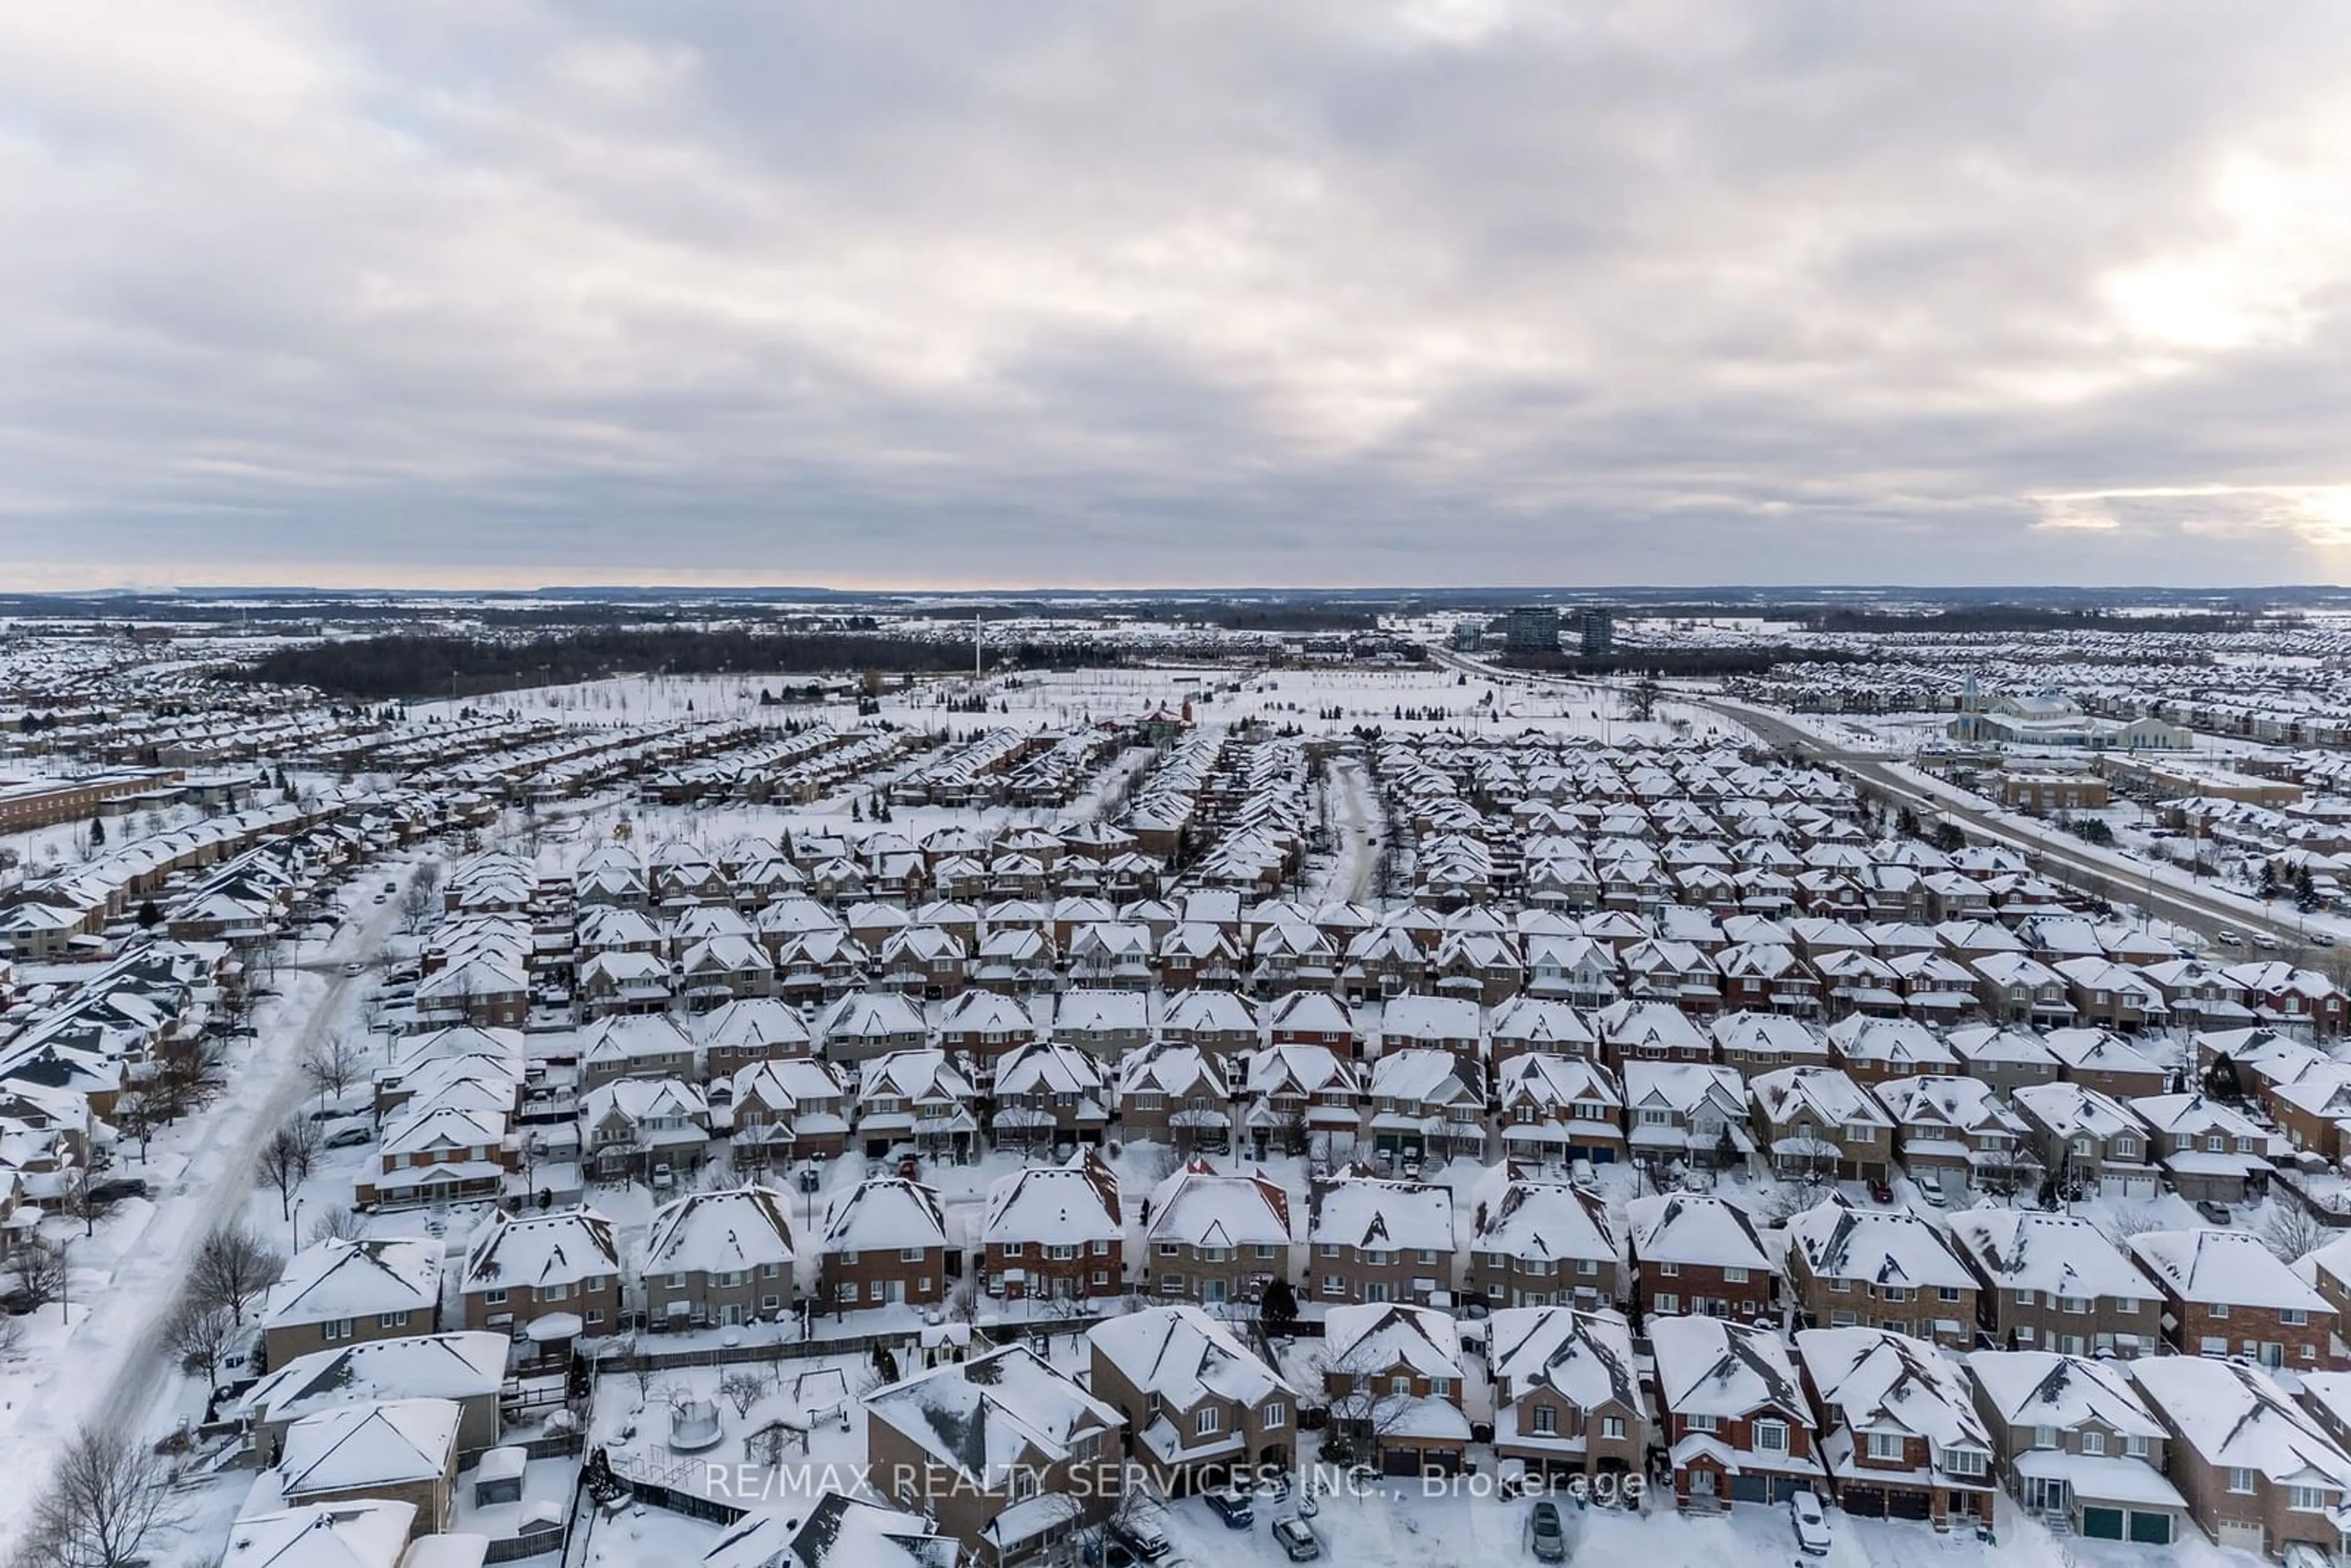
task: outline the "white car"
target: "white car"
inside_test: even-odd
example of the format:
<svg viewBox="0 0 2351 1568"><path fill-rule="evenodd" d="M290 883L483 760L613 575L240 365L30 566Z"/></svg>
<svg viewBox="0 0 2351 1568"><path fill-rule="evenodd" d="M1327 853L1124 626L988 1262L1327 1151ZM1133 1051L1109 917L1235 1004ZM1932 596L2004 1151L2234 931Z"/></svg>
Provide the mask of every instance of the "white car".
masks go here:
<svg viewBox="0 0 2351 1568"><path fill-rule="evenodd" d="M1807 1556L1824 1556L1830 1551L1831 1536L1827 1519L1820 1502L1813 1492L1806 1490L1792 1493L1788 1500L1790 1516L1800 1551Z"/></svg>

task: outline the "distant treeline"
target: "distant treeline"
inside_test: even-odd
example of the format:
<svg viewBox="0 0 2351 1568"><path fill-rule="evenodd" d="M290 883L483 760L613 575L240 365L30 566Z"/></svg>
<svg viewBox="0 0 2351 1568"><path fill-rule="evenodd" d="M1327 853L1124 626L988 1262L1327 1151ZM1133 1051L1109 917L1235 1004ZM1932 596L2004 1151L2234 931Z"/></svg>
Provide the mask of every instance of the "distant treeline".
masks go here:
<svg viewBox="0 0 2351 1568"><path fill-rule="evenodd" d="M1814 632L1861 633L2013 633L2072 630L2163 633L2240 632L2280 622L2251 612L2195 611L2137 614L2011 604L1989 604L1950 608L1926 614L1843 609L1811 612L1804 616L1804 625Z"/></svg>
<svg viewBox="0 0 2351 1568"><path fill-rule="evenodd" d="M786 635L737 631L586 629L555 636L509 640L470 637L394 635L319 643L276 650L243 672L252 683L309 685L337 696L372 700L477 695L522 687L643 674L776 675L873 670L887 674L968 672L973 655L968 646L906 638L822 633ZM987 648L989 667L1046 668L1123 663L1122 650L1089 640Z"/></svg>
<svg viewBox="0 0 2351 1568"><path fill-rule="evenodd" d="M1595 675L1647 674L1662 677L1713 677L1759 674L1785 663L1846 664L1867 662L1859 655L1833 651L1803 650L1780 646L1677 650L1623 649L1612 657L1588 659L1573 653L1527 653L1497 655L1491 662L1508 668Z"/></svg>

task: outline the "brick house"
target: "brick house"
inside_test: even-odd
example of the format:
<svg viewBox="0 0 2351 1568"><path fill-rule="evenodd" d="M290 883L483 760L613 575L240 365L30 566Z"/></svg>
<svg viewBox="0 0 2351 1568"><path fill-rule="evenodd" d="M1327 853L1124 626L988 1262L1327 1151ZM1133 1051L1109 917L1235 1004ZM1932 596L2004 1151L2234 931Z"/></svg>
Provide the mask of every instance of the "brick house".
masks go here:
<svg viewBox="0 0 2351 1568"><path fill-rule="evenodd" d="M1117 1176L1094 1151L1080 1150L1065 1165L1026 1167L992 1183L981 1230L983 1278L989 1294L1012 1301L1036 1296L1071 1301L1113 1297L1124 1293L1123 1231Z"/></svg>
<svg viewBox="0 0 2351 1568"><path fill-rule="evenodd" d="M1736 1069L1719 1064L1635 1061L1625 1067L1624 1094L1628 1144L1632 1156L1655 1170L1680 1166L1703 1169L1744 1169L1751 1161L1756 1148L1748 1122L1748 1088Z"/></svg>
<svg viewBox="0 0 2351 1568"><path fill-rule="evenodd" d="M1908 1210L1856 1209L1832 1197L1788 1220L1785 1270L1791 1291L1812 1323L1831 1327L1865 1326L1961 1349L1971 1343L1978 1315L1977 1281L1934 1226Z"/></svg>
<svg viewBox="0 0 2351 1568"><path fill-rule="evenodd" d="M1729 1199L1712 1194L1676 1193L1645 1196L1626 1201L1625 1213L1639 1318L1691 1314L1757 1323L1772 1313L1779 1266L1746 1211Z"/></svg>
<svg viewBox="0 0 2351 1568"><path fill-rule="evenodd" d="M457 1436L463 1414L455 1401L434 1398L405 1398L346 1406L305 1416L287 1425L273 1468L275 1490L290 1508L343 1504L384 1503L413 1507L411 1526L417 1535L439 1534L451 1523L459 1457Z"/></svg>
<svg viewBox="0 0 2351 1568"><path fill-rule="evenodd" d="M1621 1245L1610 1228L1601 1197L1566 1182L1529 1179L1507 1161L1485 1174L1472 1190L1474 1208L1464 1294L1492 1308L1567 1304L1587 1309L1623 1302L1629 1291Z"/></svg>
<svg viewBox="0 0 2351 1568"><path fill-rule="evenodd" d="M1379 1179L1361 1167L1351 1167L1334 1178L1315 1185L1309 1197L1307 1298L1320 1302L1408 1302L1422 1306L1447 1304L1453 1290L1454 1246L1453 1193L1448 1186Z"/></svg>
<svg viewBox="0 0 2351 1568"><path fill-rule="evenodd" d="M1445 1312L1398 1303L1336 1306L1326 1315L1323 1350L1316 1364L1322 1378L1332 1437L1325 1438L1326 1458L1333 1437L1385 1475L1458 1472L1466 1458L1471 1431L1463 1406L1468 1374L1456 1322Z"/></svg>
<svg viewBox="0 0 2351 1568"><path fill-rule="evenodd" d="M1229 1081L1219 1061L1188 1040L1160 1040L1127 1055L1119 1062L1116 1078L1116 1115L1122 1137L1128 1142L1144 1141L1169 1145L1187 1155L1196 1149L1225 1150L1230 1144L1232 1119L1228 1097Z"/></svg>
<svg viewBox="0 0 2351 1568"><path fill-rule="evenodd" d="M1530 1470L1555 1476L1636 1473L1649 1440L1629 1325L1621 1313L1552 1305L1503 1308L1487 1322L1488 1359L1494 1384L1494 1445L1497 1460L1519 1460Z"/></svg>
<svg viewBox="0 0 2351 1568"><path fill-rule="evenodd" d="M442 1253L438 1244L423 1240L329 1239L311 1245L291 1258L257 1308L267 1366L279 1367L298 1356L325 1348L436 1333L440 1325Z"/></svg>
<svg viewBox="0 0 2351 1568"><path fill-rule="evenodd" d="M2128 1239L2132 1257L2163 1293L2171 1345L2183 1355L2224 1356L2241 1354L2267 1367L2332 1368L2338 1364L2330 1344L2338 1319L2333 1305L2250 1232L2199 1229L2142 1232Z"/></svg>
<svg viewBox="0 0 2351 1568"><path fill-rule="evenodd" d="M622 1265L612 1221L594 1208L576 1207L516 1216L496 1209L469 1239L460 1286L465 1328L507 1332L520 1338L533 1323L560 1315L577 1318L580 1333L592 1336L616 1332L622 1315Z"/></svg>
<svg viewBox="0 0 2351 1568"><path fill-rule="evenodd" d="M1183 1300L1211 1307L1254 1299L1271 1278L1289 1275L1292 1237L1289 1195L1280 1184L1262 1174L1221 1173L1203 1161L1196 1161L1165 1179L1149 1196L1143 1216L1152 1295L1163 1300Z"/></svg>
<svg viewBox="0 0 2351 1568"><path fill-rule="evenodd" d="M1614 1074L1599 1060L1522 1051L1498 1062L1494 1107L1506 1155L1539 1163L1564 1163L1581 1158L1597 1165L1614 1163L1626 1149L1622 1091Z"/></svg>
<svg viewBox="0 0 2351 1568"><path fill-rule="evenodd" d="M1905 1077L1956 1074L1959 1065L1957 1056L1939 1036L1914 1019L1870 1017L1854 1013L1830 1027L1827 1037L1832 1061L1855 1082L1865 1087Z"/></svg>
<svg viewBox="0 0 2351 1568"><path fill-rule="evenodd" d="M2130 1110L2149 1127L2155 1151L2172 1189L2189 1200L2234 1204L2252 1200L2266 1192L2273 1171L2268 1158L2273 1136L2232 1107L2195 1092L2139 1097L2128 1102Z"/></svg>
<svg viewBox="0 0 2351 1568"><path fill-rule="evenodd" d="M2187 1518L2187 1503L2165 1476L2167 1431L2141 1398L2128 1373L2116 1363L2039 1350L1978 1351L1968 1358L1978 1409L1993 1438L2003 1478L2024 1509L2045 1519L2062 1519L2072 1532L2086 1538L2166 1546L2178 1539Z"/></svg>
<svg viewBox="0 0 2351 1568"><path fill-rule="evenodd" d="M2141 1201L2154 1199L2160 1186L2152 1157L2151 1133L2126 1105L2101 1091L2065 1082L2018 1090L2012 1097L2014 1107L2031 1130L2035 1158L2063 1189L2078 1186L2083 1191Z"/></svg>
<svg viewBox="0 0 2351 1568"><path fill-rule="evenodd" d="M1092 1393L1120 1411L1125 1421L1130 1458L1153 1468L1162 1491L1172 1497L1216 1484L1236 1466L1253 1473L1264 1466L1287 1470L1296 1459L1299 1395L1224 1322L1190 1305L1166 1305L1109 1319L1089 1330Z"/></svg>
<svg viewBox="0 0 2351 1568"><path fill-rule="evenodd" d="M1875 1092L1895 1123L1895 1148L1904 1169L1915 1184L1931 1185L1947 1198L1958 1199L1972 1186L2001 1194L2034 1190L2039 1175L2025 1147L2029 1129L1996 1095L1989 1084L1967 1076L1892 1079L1879 1084Z"/></svg>
<svg viewBox="0 0 2351 1568"><path fill-rule="evenodd" d="M2121 1100L2161 1094L2169 1087L2169 1072L2110 1028L2074 1028L2052 1030L2043 1038L2044 1045L2059 1061L2061 1079Z"/></svg>
<svg viewBox="0 0 2351 1568"><path fill-rule="evenodd" d="M1826 1490L1818 1458L1816 1420L1784 1340L1773 1327L1738 1323L1713 1317L1666 1315L1648 1322L1663 1431L1659 1435L1671 1462L1677 1504L1687 1510L1737 1502L1780 1504L1794 1492Z"/></svg>
<svg viewBox="0 0 2351 1568"><path fill-rule="evenodd" d="M1270 1046L1250 1053L1246 1063L1244 1126L1249 1143L1261 1157L1270 1145L1303 1155L1318 1144L1333 1154L1353 1148L1358 1138L1364 1089L1354 1063L1345 1052L1312 1043Z"/></svg>
<svg viewBox="0 0 2351 1568"><path fill-rule="evenodd" d="M1983 1082L2004 1097L2028 1085L2056 1082L2060 1066L2040 1035L2027 1029L1997 1025L1970 1025L1949 1031L1945 1041L1959 1059L1959 1074Z"/></svg>
<svg viewBox="0 0 2351 1568"><path fill-rule="evenodd" d="M1100 1143L1108 1124L1111 1095L1100 1059L1076 1046L1058 1040L1034 1040L1011 1051L998 1063L993 1076L991 1133L998 1148L1031 1148Z"/></svg>
<svg viewBox="0 0 2351 1568"><path fill-rule="evenodd" d="M1946 1221L1953 1246L1979 1281L1979 1325L2000 1347L2130 1358L2157 1353L2161 1338L2162 1295L2154 1282L2086 1218L2070 1214L1984 1206L1952 1213Z"/></svg>
<svg viewBox="0 0 2351 1568"><path fill-rule="evenodd" d="M2323 1561L2338 1557L2345 1548L2345 1506L2351 1501L2351 1459L2314 1418L2260 1371L2228 1361L2180 1355L2134 1362L2131 1373L2146 1403L2167 1428L2168 1476L2198 1523L2220 1546L2260 1555L2302 1542L2317 1548Z"/></svg>
<svg viewBox="0 0 2351 1568"><path fill-rule="evenodd" d="M796 1160L830 1160L843 1155L849 1143L848 1089L831 1064L811 1057L756 1061L737 1071L724 1091L734 1162L737 1167L782 1165Z"/></svg>
<svg viewBox="0 0 2351 1568"><path fill-rule="evenodd" d="M1823 1421L1820 1451L1840 1505L1851 1515L1931 1521L1938 1529L1969 1520L1987 1528L1993 1519L1992 1448L1989 1430L1976 1411L1968 1380L1959 1366L1929 1343L1882 1329L1856 1327L1804 1329L1794 1337L1803 1380Z"/></svg>
<svg viewBox="0 0 2351 1568"><path fill-rule="evenodd" d="M1792 1067L1825 1068L1831 1065L1828 1045L1821 1033L1797 1018L1776 1013L1742 1011L1721 1015L1711 1021L1710 1031L1721 1061L1750 1082L1761 1074Z"/></svg>
<svg viewBox="0 0 2351 1568"><path fill-rule="evenodd" d="M1767 1152L1774 1171L1784 1177L1831 1177L1841 1180L1880 1179L1887 1176L1893 1144L1893 1121L1882 1106L1841 1069L1793 1066L1754 1077L1748 1085L1758 1145Z"/></svg>
<svg viewBox="0 0 2351 1568"><path fill-rule="evenodd" d="M639 1270L648 1325L652 1328L746 1324L762 1317L773 1322L793 1304L793 1244L784 1196L768 1187L751 1185L733 1188L686 1193L655 1209L643 1242Z"/></svg>
<svg viewBox="0 0 2351 1568"><path fill-rule="evenodd" d="M1038 1555L1101 1523L1117 1506L1125 1423L1118 1410L1021 1343L927 1372L875 1391L865 1398L869 1484L900 1508L931 1516L938 1531L958 1542L963 1561L991 1565L1017 1563Z"/></svg>
<svg viewBox="0 0 2351 1568"><path fill-rule="evenodd" d="M937 1193L926 1186L896 1177L869 1177L829 1206L821 1245L819 1300L833 1306L836 1313L856 1308L892 1304L936 1305L946 1299L948 1261L944 1214Z"/></svg>

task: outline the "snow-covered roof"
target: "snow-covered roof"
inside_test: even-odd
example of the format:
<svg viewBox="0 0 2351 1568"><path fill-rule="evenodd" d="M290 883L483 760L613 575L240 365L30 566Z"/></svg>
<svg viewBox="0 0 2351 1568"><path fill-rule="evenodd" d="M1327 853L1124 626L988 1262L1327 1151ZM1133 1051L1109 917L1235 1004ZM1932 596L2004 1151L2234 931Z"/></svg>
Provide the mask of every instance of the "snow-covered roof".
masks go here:
<svg viewBox="0 0 2351 1568"><path fill-rule="evenodd" d="M843 1492L827 1490L802 1518L780 1512L752 1511L733 1526L703 1555L699 1568L948 1568L957 1554L952 1539L939 1535L924 1517Z"/></svg>
<svg viewBox="0 0 2351 1568"><path fill-rule="evenodd" d="M1739 1418L1764 1409L1774 1409L1809 1424L1810 1415L1786 1342L1773 1327L1741 1325L1715 1316L1659 1316L1650 1319L1648 1327L1660 1396L1665 1407L1675 1415Z"/></svg>
<svg viewBox="0 0 2351 1568"><path fill-rule="evenodd" d="M1806 1111L1823 1124L1839 1126L1850 1123L1879 1127L1891 1126L1891 1119L1881 1105L1841 1069L1809 1065L1783 1068L1758 1075L1749 1084L1750 1093L1771 1123L1783 1123Z"/></svg>
<svg viewBox="0 0 2351 1568"><path fill-rule="evenodd" d="M420 1327L428 1326L439 1304L443 1251L438 1243L421 1240L329 1239L305 1249L287 1262L278 1281L269 1289L258 1314L266 1327L277 1328L401 1312L415 1313Z"/></svg>
<svg viewBox="0 0 2351 1568"><path fill-rule="evenodd" d="M1921 1289L1949 1286L1973 1289L1975 1281L1967 1268L1951 1251L1936 1227L1908 1210L1857 1209L1834 1196L1789 1219L1786 1230L1791 1255L1803 1258L1809 1273L1817 1278L1850 1279L1874 1284Z"/></svg>
<svg viewBox="0 0 2351 1568"><path fill-rule="evenodd" d="M2039 1350L1978 1351L1966 1357L1968 1369L2005 1425L2072 1428L2095 1422L2119 1435L2160 1438L2165 1429L2145 1405L2122 1364Z"/></svg>
<svg viewBox="0 0 2351 1568"><path fill-rule="evenodd" d="M1620 1258L1619 1245L1609 1228L1600 1199L1570 1184L1506 1176L1497 1189L1491 1176L1509 1169L1505 1166L1479 1184L1475 1232L1471 1245L1476 1251L1534 1260L1592 1260L1614 1264Z"/></svg>
<svg viewBox="0 0 2351 1568"><path fill-rule="evenodd" d="M1902 1433L1927 1438L1938 1450L1962 1448L1990 1450L1990 1435L1975 1411L1964 1371L1932 1344L1892 1332L1864 1326L1802 1330L1795 1335L1796 1353L1814 1390L1838 1423L1853 1432Z"/></svg>
<svg viewBox="0 0 2351 1568"><path fill-rule="evenodd" d="M462 1417L461 1407L452 1400L414 1398L332 1407L302 1416L287 1427L277 1469L283 1495L290 1500L314 1494L359 1491L439 1480L446 1472Z"/></svg>
<svg viewBox="0 0 2351 1568"><path fill-rule="evenodd" d="M2250 1307L2301 1310L2333 1317L2333 1309L2325 1299L2270 1251L2260 1239L2247 1232L2196 1228L2142 1232L2128 1239L2132 1255L2155 1281L2184 1301Z"/></svg>
<svg viewBox="0 0 2351 1568"><path fill-rule="evenodd" d="M224 1554L216 1560L221 1568L400 1568L414 1526L417 1508L412 1503L376 1499L360 1499L258 1512L238 1518L230 1529Z"/></svg>
<svg viewBox="0 0 2351 1568"><path fill-rule="evenodd" d="M511 1341L506 1333L475 1331L398 1337L354 1343L306 1354L268 1373L243 1396L242 1407L260 1420L283 1421L322 1408L418 1397L460 1400L497 1395L503 1385Z"/></svg>
<svg viewBox="0 0 2351 1568"><path fill-rule="evenodd" d="M1113 1241L1123 1239L1119 1187L1115 1174L1092 1150L1079 1150L1064 1165L1026 1167L991 1183L982 1233L984 1244L1083 1245L1096 1240Z"/></svg>
<svg viewBox="0 0 2351 1568"><path fill-rule="evenodd" d="M2147 1133L2147 1129L2125 1104L2104 1092L2070 1082L2030 1084L2017 1088L2011 1098L2018 1110L2059 1137L2089 1136L2102 1141L2118 1134Z"/></svg>
<svg viewBox="0 0 2351 1568"><path fill-rule="evenodd" d="M1278 1183L1262 1174L1222 1173L1200 1159L1167 1176L1152 1193L1148 1240L1155 1244L1176 1243L1197 1247L1286 1246L1291 1241L1288 1194Z"/></svg>
<svg viewBox="0 0 2351 1568"><path fill-rule="evenodd" d="M1456 1320L1444 1312L1400 1303L1374 1303L1332 1306L1325 1318L1325 1358L1331 1364L1346 1366L1366 1374L1384 1373L1401 1364L1422 1375L1451 1378L1458 1383L1463 1378L1461 1343Z"/></svg>
<svg viewBox="0 0 2351 1568"><path fill-rule="evenodd" d="M2143 1299L2157 1294L2156 1287L2125 1254L2115 1247L2089 1220L2071 1214L1985 1207L1954 1212L1946 1219L1957 1248L1980 1269L1995 1288L2010 1291L2030 1291L2064 1298Z"/></svg>
<svg viewBox="0 0 2351 1568"><path fill-rule="evenodd" d="M793 1254L787 1203L781 1194L760 1185L685 1194L656 1208L643 1241L642 1276L675 1272L732 1272L769 1265L789 1267Z"/></svg>
<svg viewBox="0 0 2351 1568"><path fill-rule="evenodd" d="M863 1179L848 1195L835 1199L828 1208L823 1244L826 1252L887 1252L908 1249L933 1249L946 1246L944 1215L938 1194L929 1186L898 1177L879 1176Z"/></svg>
<svg viewBox="0 0 2351 1568"><path fill-rule="evenodd" d="M2185 1355L2141 1358L2131 1364L2132 1375L2149 1405L2210 1467L2252 1469L2273 1482L2351 1488L2351 1458L2325 1435L2314 1417L2294 1402L2265 1374L2227 1360Z"/></svg>
<svg viewBox="0 0 2351 1568"><path fill-rule="evenodd" d="M1016 1468L1054 1465L1071 1458L1078 1440L1089 1434L1113 1431L1124 1424L1119 1413L1023 1344L1015 1344L879 1389L864 1400L870 1418L886 1423L928 1456L986 1491L1004 1491Z"/></svg>
<svg viewBox="0 0 2351 1568"><path fill-rule="evenodd" d="M1311 1244L1343 1246L1373 1250L1436 1250L1449 1259L1454 1248L1452 1189L1439 1185L1383 1179L1356 1172L1317 1186L1311 1196L1308 1239Z"/></svg>
<svg viewBox="0 0 2351 1568"><path fill-rule="evenodd" d="M1769 1273L1776 1267L1750 1216L1736 1204L1717 1194L1677 1193L1643 1196L1627 1201L1625 1211L1634 1255L1645 1263L1660 1261L1688 1265L1745 1268Z"/></svg>
<svg viewBox="0 0 2351 1568"><path fill-rule="evenodd" d="M1192 1305L1158 1306L1103 1321L1087 1333L1097 1358L1113 1365L1139 1391L1157 1395L1172 1410L1188 1410L1210 1396L1253 1406L1270 1395L1295 1392L1225 1324Z"/></svg>
<svg viewBox="0 0 2351 1568"><path fill-rule="evenodd" d="M475 1232L469 1242L463 1286L467 1291L565 1283L620 1272L620 1258L611 1220L593 1208L577 1207L518 1216L496 1209Z"/></svg>
<svg viewBox="0 0 2351 1568"><path fill-rule="evenodd" d="M1513 1402L1541 1387L1549 1386L1585 1411L1613 1402L1639 1409L1638 1376L1627 1320L1614 1310L1581 1311L1566 1306L1506 1308L1493 1312L1487 1323L1489 1365L1499 1396Z"/></svg>

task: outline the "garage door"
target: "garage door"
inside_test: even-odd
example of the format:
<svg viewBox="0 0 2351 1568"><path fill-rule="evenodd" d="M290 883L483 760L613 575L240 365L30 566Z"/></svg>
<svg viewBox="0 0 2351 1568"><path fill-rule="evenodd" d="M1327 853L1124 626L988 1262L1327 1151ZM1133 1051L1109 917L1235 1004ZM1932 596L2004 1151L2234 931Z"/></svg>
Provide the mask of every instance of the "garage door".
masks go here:
<svg viewBox="0 0 2351 1568"><path fill-rule="evenodd" d="M1743 1502L1767 1502L1772 1500L1770 1495L1770 1478L1761 1475L1742 1475L1730 1477L1730 1494L1732 1500Z"/></svg>
<svg viewBox="0 0 2351 1568"><path fill-rule="evenodd" d="M2128 1518L2128 1539L2135 1542L2163 1545L2172 1542L2174 1521L2172 1516L2160 1512L2133 1511Z"/></svg>
<svg viewBox="0 0 2351 1568"><path fill-rule="evenodd" d="M2262 1553L2265 1542L2264 1526L2257 1521L2221 1520L2217 1521L2216 1542L2224 1548L2233 1548L2258 1555Z"/></svg>
<svg viewBox="0 0 2351 1568"><path fill-rule="evenodd" d="M2124 1512L2121 1509L2086 1506L2083 1509L2081 1531L2083 1535L2089 1538L2118 1541L2124 1539Z"/></svg>
<svg viewBox="0 0 2351 1568"><path fill-rule="evenodd" d="M2139 1200L2152 1200L2157 1195L2157 1182L2153 1176L2126 1178L2123 1184L2125 1198Z"/></svg>
<svg viewBox="0 0 2351 1568"><path fill-rule="evenodd" d="M1886 1496L1883 1491L1872 1489L1855 1489L1847 1487L1839 1499L1844 1511L1857 1517L1878 1518L1884 1517L1887 1511Z"/></svg>
<svg viewBox="0 0 2351 1568"><path fill-rule="evenodd" d="M1906 1490L1892 1491L1887 1500L1886 1510L1888 1517L1923 1521L1930 1517L1932 1499L1927 1491Z"/></svg>
<svg viewBox="0 0 2351 1568"><path fill-rule="evenodd" d="M1417 1449L1391 1448L1384 1450L1382 1457L1382 1474L1390 1477L1410 1477L1419 1474L1421 1455Z"/></svg>

